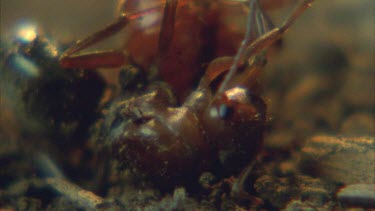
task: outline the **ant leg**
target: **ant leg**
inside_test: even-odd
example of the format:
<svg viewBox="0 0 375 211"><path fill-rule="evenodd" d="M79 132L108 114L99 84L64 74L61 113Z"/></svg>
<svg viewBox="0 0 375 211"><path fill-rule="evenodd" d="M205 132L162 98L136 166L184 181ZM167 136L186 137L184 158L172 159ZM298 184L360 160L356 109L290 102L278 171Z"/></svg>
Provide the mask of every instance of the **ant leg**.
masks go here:
<svg viewBox="0 0 375 211"><path fill-rule="evenodd" d="M273 44L277 40L281 37L281 36L293 23L310 5L313 0L305 0L301 3L300 3L292 13L280 27L273 30L267 33L260 37L251 44L247 50L246 55L251 56L255 55L254 59L250 65L250 69L256 69L249 74L258 74L261 68L256 66L262 63L262 55L258 55L256 54ZM254 166L254 161L243 170L234 184L230 193L235 196L246 196L248 195L244 189L244 185L250 173ZM258 78L256 77L249 77L252 78ZM248 58L250 57L245 57Z"/></svg>
<svg viewBox="0 0 375 211"><path fill-rule="evenodd" d="M256 32L256 35L254 40L259 37L271 30L275 27L270 18L267 14L263 12L262 8L259 6L255 8L256 10L254 11L255 15L255 19L254 24L255 22L254 30L255 28L254 32Z"/></svg>
<svg viewBox="0 0 375 211"><path fill-rule="evenodd" d="M252 56L257 54L266 48L270 46L276 41L281 38L281 37L285 32L306 9L310 7L311 3L315 0L303 0L293 11L291 14L284 22L281 26L270 31L257 39L246 49L245 58L249 58Z"/></svg>
<svg viewBox="0 0 375 211"><path fill-rule="evenodd" d="M270 46L276 41L280 39L285 32L294 22L310 5L313 0L303 0L293 11L290 15L279 28L275 28L269 32L263 30L264 34L260 36L254 41L250 45L247 49L245 54L244 59L248 60L251 56L256 55L252 60L246 62L250 62L249 66L250 66L248 73L245 77L242 77L242 82L248 86L256 86L255 82L261 72L262 68L265 64L265 52L261 52L265 49ZM264 21L267 19L262 19L262 16L260 16L259 21ZM258 24L259 26L263 26L263 24Z"/></svg>
<svg viewBox="0 0 375 211"><path fill-rule="evenodd" d="M101 30L93 34L82 40L78 41L75 45L68 49L64 52L60 59L60 63L62 67L67 68L87 68L108 67L112 67L121 66L125 62L127 57L122 51L118 50L113 50L101 52L97 52L72 56L73 54L93 45L115 34L124 28L128 24L129 20L126 16L121 16L113 23Z"/></svg>
<svg viewBox="0 0 375 211"><path fill-rule="evenodd" d="M159 58L162 58L166 53L169 47L173 37L174 32L175 18L176 11L178 2L178 0L167 0L165 5L161 28L160 30L159 41L159 47L158 52Z"/></svg>
<svg viewBox="0 0 375 211"><path fill-rule="evenodd" d="M82 40L79 40L76 44L65 51L62 57L66 57L71 55L81 50L91 46L115 34L121 30L128 24L129 20L126 16L121 16L113 23L101 30L93 34Z"/></svg>
<svg viewBox="0 0 375 211"><path fill-rule="evenodd" d="M72 55L105 39L117 33L125 27L126 27L129 21L140 18L146 15L156 11L160 8L161 5L159 5L136 13L128 14L122 13L120 17L114 22L108 26L101 30L76 43L76 44L64 52L60 59L61 66L65 68L87 68L110 67L118 67L124 64L129 60L129 56L122 50L112 50L100 52L95 52L81 55L73 56Z"/></svg>
<svg viewBox="0 0 375 211"><path fill-rule="evenodd" d="M95 52L73 56L69 56L63 57L60 60L60 65L64 68L81 68L85 69L106 68L114 68L119 67L127 63L132 60L128 56L125 52L118 50L109 50L107 51Z"/></svg>
<svg viewBox="0 0 375 211"><path fill-rule="evenodd" d="M252 56L257 55L266 48L270 46L276 41L280 39L285 32L294 22L310 5L314 0L303 0L293 11L290 15L279 28L275 28L259 37L255 40L251 42L247 39L251 37L251 32L252 34L251 26L254 25L254 14L249 15L248 22L247 32L246 33L245 38L242 42L240 47L234 59L233 65L231 67L222 84L219 89L218 94L222 93L226 90L230 80L231 80L237 71L238 67ZM252 8L256 8L257 0L250 0L249 5L250 9ZM253 75L257 75L260 69L258 68L250 68L248 69L255 69L256 72L249 74ZM262 63L254 62L249 66L257 66ZM262 24L255 24L258 29L262 30ZM259 57L257 60L262 61ZM262 55L257 56L262 58ZM256 14L255 17L256 20Z"/></svg>
<svg viewBox="0 0 375 211"><path fill-rule="evenodd" d="M251 43L252 42L260 37L273 26L273 25L269 18L264 13L260 7L258 0L249 0L249 12L245 36L234 58L233 63L223 81L217 93L220 94L226 90L229 82L233 77L237 71L238 68L243 62L244 55L246 54L246 50Z"/></svg>
<svg viewBox="0 0 375 211"><path fill-rule="evenodd" d="M253 203L251 204L259 205L263 204L263 200L254 196L251 195L244 189L246 181L250 175L255 165L255 161L252 161L240 174L236 180L234 182L231 189L231 196L240 199L246 199L251 201Z"/></svg>

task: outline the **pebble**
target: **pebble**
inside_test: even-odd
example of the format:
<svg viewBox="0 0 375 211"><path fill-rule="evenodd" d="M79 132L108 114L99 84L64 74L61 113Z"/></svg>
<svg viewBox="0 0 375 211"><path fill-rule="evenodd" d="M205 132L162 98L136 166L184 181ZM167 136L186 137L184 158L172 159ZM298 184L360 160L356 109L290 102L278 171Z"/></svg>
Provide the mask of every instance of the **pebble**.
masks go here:
<svg viewBox="0 0 375 211"><path fill-rule="evenodd" d="M329 210L333 210L333 205L332 203L328 203L324 205L320 206L317 206L313 205L307 201L295 200L291 200L282 211L306 211Z"/></svg>
<svg viewBox="0 0 375 211"><path fill-rule="evenodd" d="M287 211L302 210L307 211L315 211L316 209L312 206L307 203L305 203L299 200L292 200L292 201L288 203L285 209L282 210Z"/></svg>
<svg viewBox="0 0 375 211"><path fill-rule="evenodd" d="M375 94L373 90L375 90L375 76L374 72L368 69L360 69L351 72L347 76L347 78L342 87L341 93L340 94L344 103L352 107L357 109L361 108L370 109L375 106Z"/></svg>
<svg viewBox="0 0 375 211"><path fill-rule="evenodd" d="M318 178L314 178L309 176L299 175L295 175L292 177L276 177L269 175L265 175L258 178L255 182L254 187L257 192L258 196L269 201L272 205L278 208L286 207L286 202L293 200L301 200L308 203L313 207L317 206L318 207L324 206L332 200L331 193L335 190L333 186Z"/></svg>
<svg viewBox="0 0 375 211"><path fill-rule="evenodd" d="M348 135L374 135L375 133L375 118L371 114L363 112L359 112L351 115L344 120L341 126L341 133Z"/></svg>
<svg viewBox="0 0 375 211"><path fill-rule="evenodd" d="M337 183L350 184L362 183L371 184L375 181L374 167L375 165L375 142L374 137L351 137L329 136L321 135L310 138L302 149L302 155L301 157L300 166L306 173L321 177Z"/></svg>
<svg viewBox="0 0 375 211"><path fill-rule="evenodd" d="M369 208L375 208L375 184L353 184L344 187L337 192L337 200L345 206L347 206L364 207Z"/></svg>
<svg viewBox="0 0 375 211"><path fill-rule="evenodd" d="M286 129L282 130L278 130L266 135L264 142L264 146L266 149L275 150L286 149L290 149L290 148L293 143L294 138L294 134L289 130Z"/></svg>
<svg viewBox="0 0 375 211"><path fill-rule="evenodd" d="M199 182L203 188L208 189L211 187L216 179L214 175L212 173L208 172L203 172L200 177L199 180Z"/></svg>

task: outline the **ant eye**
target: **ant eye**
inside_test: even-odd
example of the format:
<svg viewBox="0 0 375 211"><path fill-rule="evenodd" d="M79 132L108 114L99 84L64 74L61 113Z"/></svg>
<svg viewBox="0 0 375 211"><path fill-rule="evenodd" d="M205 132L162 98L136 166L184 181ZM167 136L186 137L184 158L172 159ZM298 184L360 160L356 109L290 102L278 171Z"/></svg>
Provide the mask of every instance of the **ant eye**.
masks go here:
<svg viewBox="0 0 375 211"><path fill-rule="evenodd" d="M231 107L226 106L228 105L222 104L221 104L219 108L219 116L220 118L225 120L226 119L230 118L234 112L234 109Z"/></svg>

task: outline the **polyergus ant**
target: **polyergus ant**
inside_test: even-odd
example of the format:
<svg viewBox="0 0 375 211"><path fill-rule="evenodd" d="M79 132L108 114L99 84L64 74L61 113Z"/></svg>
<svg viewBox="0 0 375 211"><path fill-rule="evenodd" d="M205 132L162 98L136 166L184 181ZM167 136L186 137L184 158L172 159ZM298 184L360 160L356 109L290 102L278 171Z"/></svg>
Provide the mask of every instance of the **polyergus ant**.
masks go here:
<svg viewBox="0 0 375 211"><path fill-rule="evenodd" d="M210 171L221 177L236 175L245 169L256 157L261 149L266 118L266 105L260 95L258 78L265 63L265 50L281 37L284 33L309 5L314 0L303 0L280 27L272 28L272 24L257 0L238 1L212 0L171 0L161 1L150 0L146 1L119 1L120 16L116 21L102 30L77 43L65 52L61 59L62 67L113 67L131 64L147 73L151 69L156 70L156 78L161 79L167 83L154 82L148 85L141 96L121 96L112 102L102 124L106 131L100 141L102 145L110 146L114 155L120 163L149 178L162 187L167 187L190 183L196 180L203 171ZM73 56L77 52L112 35L128 25L136 37L129 37L124 49ZM245 30L221 21L220 14L227 15L226 6L232 6L238 10L240 15L247 17ZM195 90L188 94L196 77L204 74ZM175 100L172 93L176 93L179 100ZM204 72L200 73L204 66Z"/></svg>

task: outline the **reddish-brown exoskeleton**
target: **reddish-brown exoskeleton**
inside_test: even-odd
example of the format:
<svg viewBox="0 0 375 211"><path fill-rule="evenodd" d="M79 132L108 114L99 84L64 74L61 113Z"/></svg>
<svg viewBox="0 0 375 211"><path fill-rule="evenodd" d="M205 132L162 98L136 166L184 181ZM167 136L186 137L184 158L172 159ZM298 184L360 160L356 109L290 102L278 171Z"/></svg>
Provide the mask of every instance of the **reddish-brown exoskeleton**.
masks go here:
<svg viewBox="0 0 375 211"><path fill-rule="evenodd" d="M101 67L116 67L131 63L135 63L145 71L157 70L159 78L171 85L178 98L182 101L196 86L199 79L204 73L208 63L217 57L234 55L242 40L246 23L246 17L249 12L243 1L231 0L167 0L120 0L118 6L118 19L113 23L102 30L79 42L63 54L61 62L64 67L81 67L86 69ZM75 53L120 31L125 25L124 44L120 49L74 56ZM256 10L260 23L267 31L271 28L271 23L265 15ZM254 40L260 34L252 34L250 40ZM270 4L266 2L266 6L270 8Z"/></svg>
<svg viewBox="0 0 375 211"><path fill-rule="evenodd" d="M220 4L223 0L182 0L152 1L144 1L153 4L146 9L137 10L143 1L122 1L120 8L121 14L118 20L106 28L79 42L65 53L61 61L64 66L84 67L113 66L122 65L130 60L146 68L156 67L164 80L171 84L175 92L181 93L190 86L196 74L190 74L201 68L202 62L209 62L204 74L197 88L178 106L172 103L169 92L162 86L154 85L142 95L113 102L104 123L108 131L103 141L112 147L113 153L120 162L164 186L189 183L196 180L202 171L211 171L221 177L240 173L256 157L262 146L264 125L266 120L266 106L259 93L258 75L265 63L264 50L281 37L294 21L309 5L314 0L303 0L279 28L270 29L271 24L261 8L257 0L242 1L247 19L245 36L233 57L222 57L237 44L229 44L231 36L237 37L238 30L231 35L219 35L214 26L220 25L215 15L220 14ZM162 11L160 31L159 36L150 36L150 46L157 44L156 50L147 50L147 46L134 47L138 42L126 44L127 53L121 50L72 57L73 54L111 35L136 19L158 13ZM202 58L202 53L210 53L208 56ZM215 40L218 36L228 40ZM208 35L216 36L212 41ZM211 52L205 47L214 48ZM146 32L141 36L149 36Z"/></svg>
<svg viewBox="0 0 375 211"><path fill-rule="evenodd" d="M119 11L118 19L112 24L84 40L80 41L63 55L61 62L64 67L79 67L86 68L109 67L116 67L131 63L135 63L144 70L156 69L160 78L170 84L177 96L181 100L191 92L192 85L196 86L199 79L203 74L206 64L216 57L226 55L233 55L242 39L243 27L234 25L238 19L244 19L246 12L241 2L234 4L226 0L181 0L177 1L165 0L120 0L118 5ZM76 56L71 56L77 52L112 35L127 26L124 36L125 42L121 49ZM236 18L233 23L228 18ZM231 11L230 15L227 11Z"/></svg>

